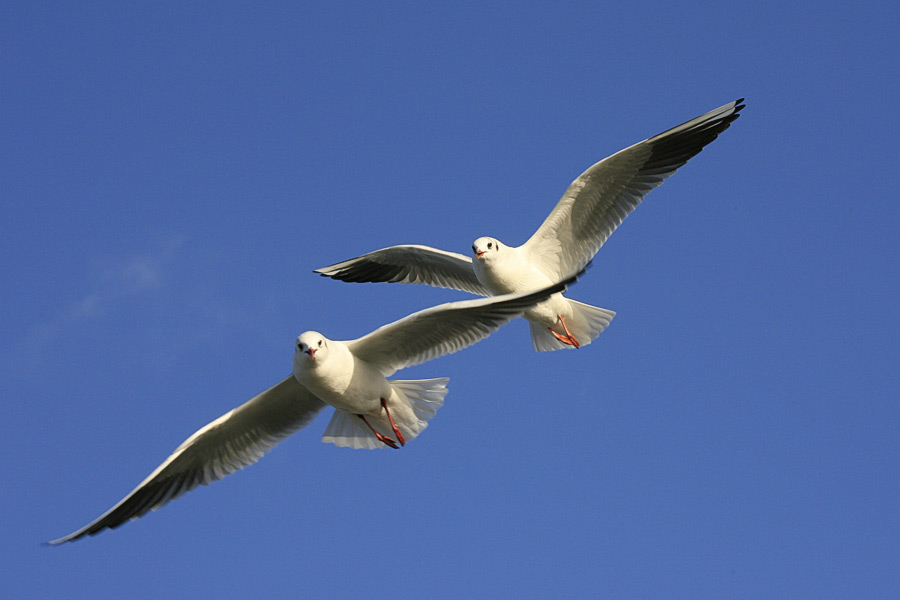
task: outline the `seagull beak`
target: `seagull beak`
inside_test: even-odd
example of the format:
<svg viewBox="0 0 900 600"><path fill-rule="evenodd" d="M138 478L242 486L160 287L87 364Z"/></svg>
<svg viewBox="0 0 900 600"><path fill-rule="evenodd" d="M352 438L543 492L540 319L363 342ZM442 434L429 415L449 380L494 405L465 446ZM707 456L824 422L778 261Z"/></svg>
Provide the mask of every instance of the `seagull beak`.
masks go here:
<svg viewBox="0 0 900 600"><path fill-rule="evenodd" d="M314 356L316 352L316 348L308 348L308 349L304 351L309 356L309 360L315 360Z"/></svg>
<svg viewBox="0 0 900 600"><path fill-rule="evenodd" d="M485 251L483 250L476 250L475 253L476 258L482 258L485 253Z"/></svg>

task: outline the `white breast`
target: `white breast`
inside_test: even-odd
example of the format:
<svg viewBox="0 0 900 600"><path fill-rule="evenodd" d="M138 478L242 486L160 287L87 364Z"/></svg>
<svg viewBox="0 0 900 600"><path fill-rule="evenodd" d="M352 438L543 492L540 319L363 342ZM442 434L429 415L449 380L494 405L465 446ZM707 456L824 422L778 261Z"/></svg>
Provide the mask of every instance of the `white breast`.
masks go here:
<svg viewBox="0 0 900 600"><path fill-rule="evenodd" d="M528 291L542 288L555 283L522 256L519 248L504 247L499 252L487 254L482 258L474 258L473 263L473 268L479 281L495 295Z"/></svg>
<svg viewBox="0 0 900 600"><path fill-rule="evenodd" d="M327 360L310 364L300 371L297 378L307 389L328 404L354 414L366 414L380 410L380 398L390 398L391 390L390 385L380 371L352 354L344 345L331 341Z"/></svg>

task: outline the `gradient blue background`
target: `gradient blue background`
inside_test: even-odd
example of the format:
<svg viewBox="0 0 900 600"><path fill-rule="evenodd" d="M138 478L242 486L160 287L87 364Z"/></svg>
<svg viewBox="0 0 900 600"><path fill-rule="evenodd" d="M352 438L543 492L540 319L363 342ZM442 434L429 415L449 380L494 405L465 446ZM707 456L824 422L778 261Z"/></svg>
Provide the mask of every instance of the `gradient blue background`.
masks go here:
<svg viewBox="0 0 900 600"><path fill-rule="evenodd" d="M0 595L6 598L334 597L893 598L900 596L900 411L898 133L898 9L894 3L619 3L495 3L436 8L418 3L6 3L0 9L0 114L2 175L0 361L3 544ZM466 254L473 239L488 233L516 245L531 235L575 176L603 157L743 95L748 106L734 126L648 198L615 233L569 296L619 312L611 327L588 349L547 354L532 352L525 323L516 321L469 350L400 373L403 378L450 376L450 394L428 431L401 451L355 452L320 443L325 414L254 466L114 531L54 549L39 544L83 526L119 500L193 431L289 373L294 337L308 328L349 340L416 310L467 295L423 286L345 285L313 275L313 269L387 245L418 242Z"/></svg>

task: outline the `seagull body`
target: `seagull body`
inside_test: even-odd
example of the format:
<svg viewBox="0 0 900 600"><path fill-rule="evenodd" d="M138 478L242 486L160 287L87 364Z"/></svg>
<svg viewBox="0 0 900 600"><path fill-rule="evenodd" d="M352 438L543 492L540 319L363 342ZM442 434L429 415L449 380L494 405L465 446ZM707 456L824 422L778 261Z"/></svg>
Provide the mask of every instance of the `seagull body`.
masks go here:
<svg viewBox="0 0 900 600"><path fill-rule="evenodd" d="M422 310L351 341L334 341L315 331L307 331L296 338L292 375L198 430L186 440L134 490L95 521L69 535L48 543L54 545L115 528L158 508L201 484L206 485L253 463L289 435L308 425L327 404L336 408L323 436L323 441L350 448L396 448L419 436L441 405L447 392L447 378L410 381L387 379L397 371L466 348L545 299L564 290L576 277L571 277L537 291L449 303Z"/></svg>
<svg viewBox="0 0 900 600"><path fill-rule="evenodd" d="M744 107L743 99L739 99L616 153L593 165L572 182L550 214L534 234L520 247L507 246L491 236L475 239L472 257L420 245L402 245L385 248L317 270L321 275L348 282L384 282L417 283L456 289L487 296L536 289L584 269L612 233L651 190L658 186L730 126ZM534 350L543 351L587 345L602 332L614 316L615 312L564 298L561 293L523 314L530 323Z"/></svg>
<svg viewBox="0 0 900 600"><path fill-rule="evenodd" d="M298 337L298 351L294 353L293 375L307 390L335 408L354 414L368 414L380 410L380 399L391 395L390 383L381 372L364 360L354 355L344 342L329 340L317 332L307 332Z"/></svg>
<svg viewBox="0 0 900 600"><path fill-rule="evenodd" d="M545 287L552 282L549 276L532 262L520 248L506 246L494 238L482 237L474 241L473 248L475 259L472 265L476 278L494 295L522 292ZM584 328L580 320L581 315L576 313L578 306L558 293L525 312L523 317L537 327L533 328L532 335L542 338L545 330L550 332L561 344L578 347L577 336L572 336L571 343L567 344L566 335L571 335L566 324L570 324L581 334ZM588 334L579 336L588 343L608 325L615 313L605 309L596 309L600 314L600 330L592 337ZM549 349L556 349L548 337Z"/></svg>
<svg viewBox="0 0 900 600"><path fill-rule="evenodd" d="M329 339L317 332L311 331L299 335L293 363L293 377L311 394L337 409L323 437L323 441L341 446L372 449L387 446L395 448L398 441L402 445L418 436L441 405L446 394L447 378L399 382L388 380L385 373L365 359L353 353L348 343ZM396 439L382 433L391 430ZM405 388L394 384L405 383Z"/></svg>

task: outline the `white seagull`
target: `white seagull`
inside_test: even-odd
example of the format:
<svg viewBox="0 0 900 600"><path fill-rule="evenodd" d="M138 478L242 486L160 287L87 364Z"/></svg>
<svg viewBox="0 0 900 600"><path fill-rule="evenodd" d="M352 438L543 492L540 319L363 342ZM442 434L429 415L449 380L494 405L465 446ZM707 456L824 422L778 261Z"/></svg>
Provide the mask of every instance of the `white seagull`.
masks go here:
<svg viewBox="0 0 900 600"><path fill-rule="evenodd" d="M396 448L419 436L443 402L448 378L408 381L386 379L399 369L419 364L468 347L553 294L561 293L576 277L571 278L535 292L448 303L420 311L351 341L332 341L316 331L306 331L296 339L292 375L196 431L126 497L93 522L67 536L47 543L56 545L115 528L160 507L201 484L206 485L257 461L283 439L307 425L327 403L336 409L324 433L323 442L351 448Z"/></svg>
<svg viewBox="0 0 900 600"><path fill-rule="evenodd" d="M420 283L485 295L513 293L539 288L584 269L612 233L645 196L729 127L744 106L742 98L609 156L593 165L573 181L550 214L527 242L517 247L508 246L493 237L480 237L472 244L473 258L421 245L392 246L316 270L321 275L348 282L383 282ZM532 342L536 352L588 345L605 329L615 315L613 311L580 303L559 294L523 314L530 324Z"/></svg>

